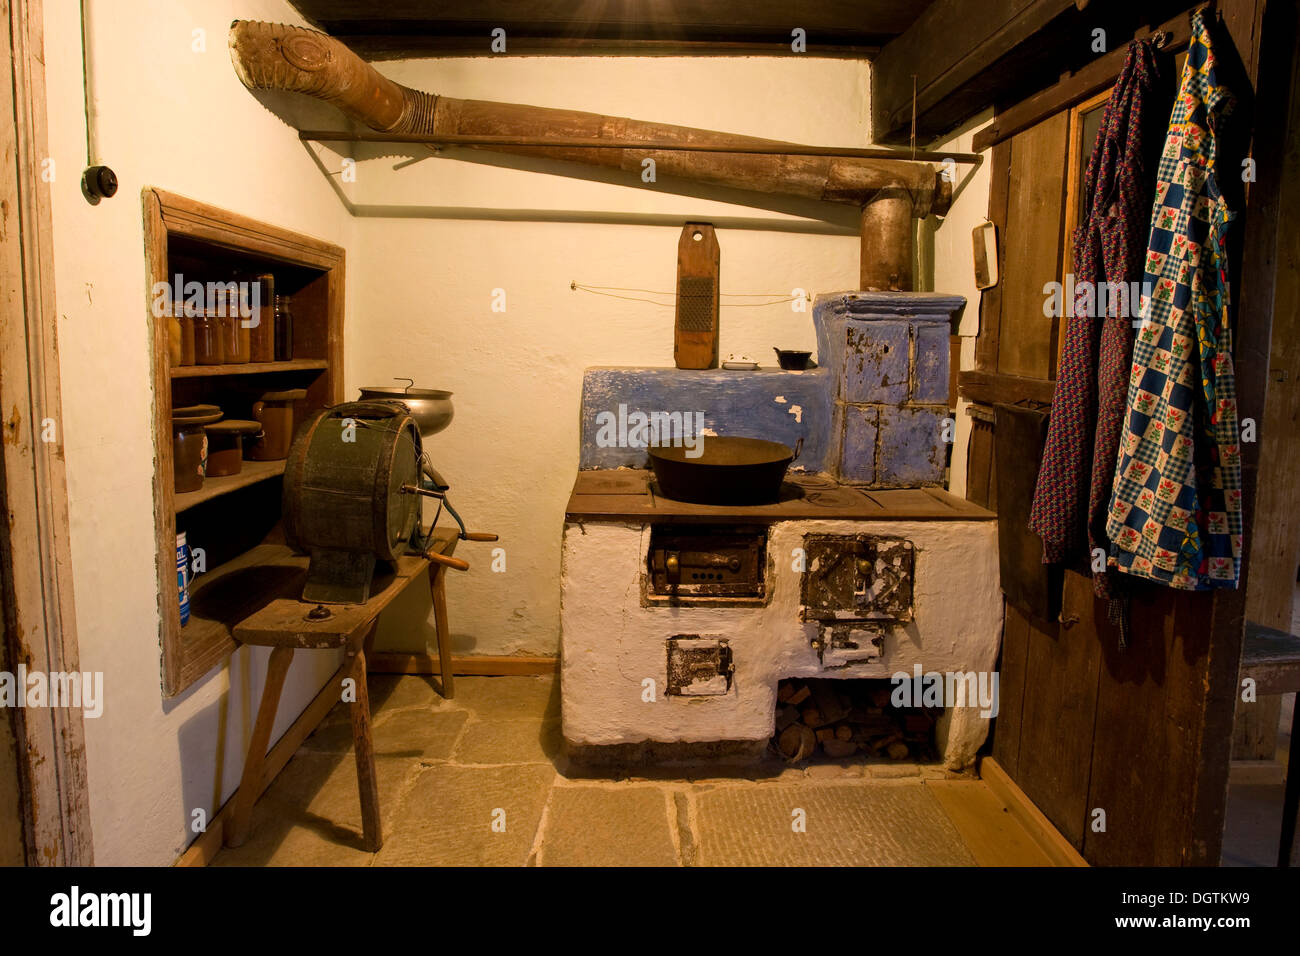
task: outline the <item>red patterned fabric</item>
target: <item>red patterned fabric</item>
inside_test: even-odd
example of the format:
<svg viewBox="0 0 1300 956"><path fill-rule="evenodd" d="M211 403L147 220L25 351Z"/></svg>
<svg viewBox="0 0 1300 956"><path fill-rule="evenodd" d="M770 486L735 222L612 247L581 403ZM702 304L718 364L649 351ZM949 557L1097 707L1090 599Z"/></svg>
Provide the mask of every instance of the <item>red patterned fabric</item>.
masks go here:
<svg viewBox="0 0 1300 956"><path fill-rule="evenodd" d="M1084 194L1089 203L1074 235L1072 267L1075 293L1056 382L1048 434L1030 516L1030 527L1043 540L1045 564L1086 558L1081 546L1110 552L1105 526L1127 394L1129 366L1139 305L1138 286L1143 275L1143 256L1149 229L1154 169L1147 169L1144 131L1150 130L1150 99L1158 81L1158 68L1150 41L1131 42L1120 74L1108 100L1086 173ZM1094 587L1099 596L1111 596L1110 582L1103 571L1094 575Z"/></svg>

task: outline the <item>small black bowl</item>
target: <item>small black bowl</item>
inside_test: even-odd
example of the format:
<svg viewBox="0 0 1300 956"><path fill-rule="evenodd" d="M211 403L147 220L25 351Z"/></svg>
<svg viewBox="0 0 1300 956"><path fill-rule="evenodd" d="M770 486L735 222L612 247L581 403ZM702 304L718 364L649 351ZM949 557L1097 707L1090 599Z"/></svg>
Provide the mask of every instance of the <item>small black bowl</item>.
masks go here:
<svg viewBox="0 0 1300 956"><path fill-rule="evenodd" d="M777 355L780 368L784 370L804 370L808 368L811 356L811 351L787 350L773 348Z"/></svg>

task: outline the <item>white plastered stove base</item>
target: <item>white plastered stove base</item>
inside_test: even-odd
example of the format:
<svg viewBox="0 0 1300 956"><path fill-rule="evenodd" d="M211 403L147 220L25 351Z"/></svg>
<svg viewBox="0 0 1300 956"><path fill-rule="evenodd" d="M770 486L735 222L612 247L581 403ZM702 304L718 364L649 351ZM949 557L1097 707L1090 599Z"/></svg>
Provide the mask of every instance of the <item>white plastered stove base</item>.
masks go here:
<svg viewBox="0 0 1300 956"><path fill-rule="evenodd" d="M778 681L787 677L888 678L900 672L911 676L917 664L923 673L991 673L996 665L1002 627L1003 601L999 585L996 522L987 520L797 520L772 523L767 538L767 605L760 607L644 607L641 598L650 533L649 524L612 520L567 521L563 541L561 633L562 732L568 743L581 746L661 742L762 741L773 735ZM913 621L887 629L879 659L832 669L825 668L813 645L819 624L800 620L802 574L796 568L805 533L849 535L866 533L910 540L916 549ZM667 695L667 640L681 634L728 640L735 666L731 689L720 697ZM989 717L976 702L946 709L935 730L945 768L967 770L988 734Z"/></svg>

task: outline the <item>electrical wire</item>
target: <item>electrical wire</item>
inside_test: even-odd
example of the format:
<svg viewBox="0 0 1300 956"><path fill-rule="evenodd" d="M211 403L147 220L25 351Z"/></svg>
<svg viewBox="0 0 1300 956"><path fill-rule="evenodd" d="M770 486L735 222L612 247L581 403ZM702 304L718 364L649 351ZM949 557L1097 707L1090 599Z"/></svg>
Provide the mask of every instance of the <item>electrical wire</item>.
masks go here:
<svg viewBox="0 0 1300 956"><path fill-rule="evenodd" d="M639 292L647 295L664 296L676 299L678 293L631 288L582 285L571 279L570 289L630 301L637 301L665 307L674 307L675 302L661 302L637 296L619 295L618 292ZM719 303L728 308L763 307L787 303L799 300L812 301L807 294L782 296L778 293L727 293L719 292L719 297L747 298L768 297L771 301L750 303Z"/></svg>

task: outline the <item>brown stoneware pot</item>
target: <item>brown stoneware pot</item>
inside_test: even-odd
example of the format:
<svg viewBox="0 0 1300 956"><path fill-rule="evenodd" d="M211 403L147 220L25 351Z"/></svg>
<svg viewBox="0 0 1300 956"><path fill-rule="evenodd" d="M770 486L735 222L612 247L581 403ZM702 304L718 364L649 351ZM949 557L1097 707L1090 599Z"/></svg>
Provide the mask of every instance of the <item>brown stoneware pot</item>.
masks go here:
<svg viewBox="0 0 1300 956"><path fill-rule="evenodd" d="M306 398L306 389L291 389L264 393L252 406L252 416L261 425L261 436L247 449L248 460L263 461L274 461L287 459L294 433L294 403Z"/></svg>
<svg viewBox="0 0 1300 956"><path fill-rule="evenodd" d="M206 477L221 477L239 474L242 468L244 436L256 436L262 431L261 426L257 421L233 419L226 419L205 426L208 440L208 450L206 472Z"/></svg>
<svg viewBox="0 0 1300 956"><path fill-rule="evenodd" d="M177 494L201 490L205 473L208 445L205 427L220 420L223 414L218 406L212 405L196 405L173 409L172 415L174 475L174 490Z"/></svg>

